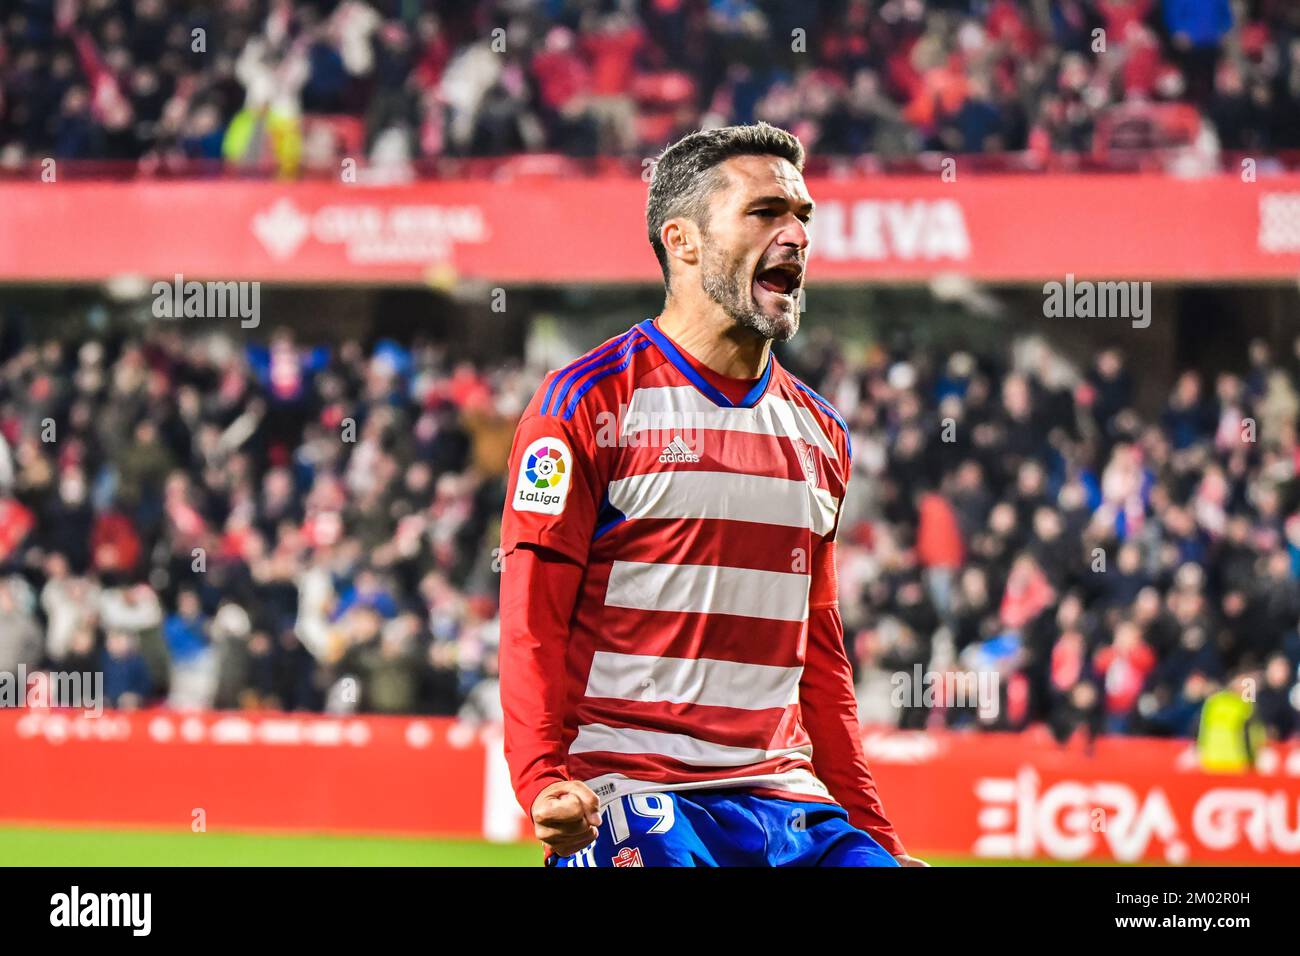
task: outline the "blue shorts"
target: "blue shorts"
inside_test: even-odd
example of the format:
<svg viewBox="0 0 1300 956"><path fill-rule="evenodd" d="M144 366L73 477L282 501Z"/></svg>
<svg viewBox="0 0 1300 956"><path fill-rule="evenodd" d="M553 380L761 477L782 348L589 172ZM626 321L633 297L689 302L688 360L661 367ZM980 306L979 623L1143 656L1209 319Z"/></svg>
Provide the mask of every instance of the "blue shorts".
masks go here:
<svg viewBox="0 0 1300 956"><path fill-rule="evenodd" d="M846 811L836 804L801 802L758 796L743 790L700 790L636 794L618 798L604 807L598 837L590 846L568 857L551 857L551 865L566 867L661 866L811 866L888 867L900 864L868 834L849 823Z"/></svg>

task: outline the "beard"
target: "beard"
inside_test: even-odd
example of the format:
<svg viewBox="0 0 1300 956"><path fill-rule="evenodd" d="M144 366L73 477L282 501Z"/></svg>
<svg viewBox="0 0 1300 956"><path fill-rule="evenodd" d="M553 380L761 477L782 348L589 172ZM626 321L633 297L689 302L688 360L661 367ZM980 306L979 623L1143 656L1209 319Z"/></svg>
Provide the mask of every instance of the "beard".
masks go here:
<svg viewBox="0 0 1300 956"><path fill-rule="evenodd" d="M763 311L753 297L751 277L741 262L725 263L711 245L707 245L702 268L701 282L703 291L723 309L724 313L738 325L751 331L765 339L783 342L789 341L798 331L800 319L798 296L791 296L789 304L776 315Z"/></svg>

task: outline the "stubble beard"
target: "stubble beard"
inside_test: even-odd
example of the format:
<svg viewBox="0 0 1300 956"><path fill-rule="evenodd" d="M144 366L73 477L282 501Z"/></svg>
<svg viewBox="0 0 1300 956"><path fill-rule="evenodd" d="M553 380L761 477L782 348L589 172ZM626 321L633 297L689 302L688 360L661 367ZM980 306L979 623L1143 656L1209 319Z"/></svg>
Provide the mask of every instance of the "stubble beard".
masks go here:
<svg viewBox="0 0 1300 956"><path fill-rule="evenodd" d="M792 298L791 305L778 315L771 315L760 310L754 300L749 282L742 279L743 267L738 264L729 270L726 264L719 261L719 256L707 246L700 280L703 291L723 309L724 313L738 325L765 339L781 342L789 341L798 331L800 318L797 296Z"/></svg>

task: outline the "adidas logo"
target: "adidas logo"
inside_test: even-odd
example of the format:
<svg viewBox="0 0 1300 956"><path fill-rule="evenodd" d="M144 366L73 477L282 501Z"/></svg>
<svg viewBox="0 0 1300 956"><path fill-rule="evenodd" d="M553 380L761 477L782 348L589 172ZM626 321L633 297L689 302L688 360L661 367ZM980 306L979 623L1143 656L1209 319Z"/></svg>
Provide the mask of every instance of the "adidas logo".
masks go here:
<svg viewBox="0 0 1300 956"><path fill-rule="evenodd" d="M699 455L693 453L678 435L663 450L658 460L662 463L675 463L684 462L697 463L701 460Z"/></svg>

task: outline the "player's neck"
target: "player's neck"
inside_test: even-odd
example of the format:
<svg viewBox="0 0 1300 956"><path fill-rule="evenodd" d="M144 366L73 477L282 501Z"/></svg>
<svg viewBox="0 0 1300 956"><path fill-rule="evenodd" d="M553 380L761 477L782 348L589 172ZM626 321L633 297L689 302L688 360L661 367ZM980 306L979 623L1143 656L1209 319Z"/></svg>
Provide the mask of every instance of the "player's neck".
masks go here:
<svg viewBox="0 0 1300 956"><path fill-rule="evenodd" d="M681 348L702 364L721 375L737 379L755 379L763 373L769 358L770 341L747 329L739 327L711 300L706 307L696 308L670 296L657 320L659 328Z"/></svg>

